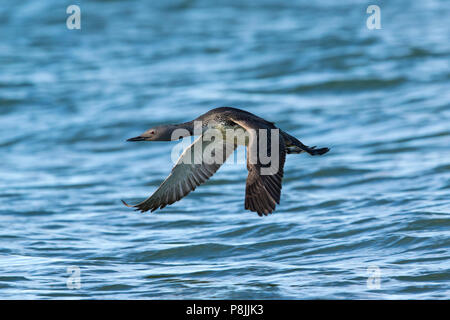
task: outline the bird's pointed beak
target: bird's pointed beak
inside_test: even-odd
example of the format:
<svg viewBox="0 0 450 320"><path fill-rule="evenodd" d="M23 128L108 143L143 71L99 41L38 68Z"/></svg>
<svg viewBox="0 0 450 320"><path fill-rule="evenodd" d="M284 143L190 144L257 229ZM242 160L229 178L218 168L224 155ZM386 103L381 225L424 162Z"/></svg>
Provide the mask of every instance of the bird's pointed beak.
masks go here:
<svg viewBox="0 0 450 320"><path fill-rule="evenodd" d="M145 141L146 139L147 138L140 136L136 136L138 137L134 137L126 140L127 141L135 142L136 141Z"/></svg>

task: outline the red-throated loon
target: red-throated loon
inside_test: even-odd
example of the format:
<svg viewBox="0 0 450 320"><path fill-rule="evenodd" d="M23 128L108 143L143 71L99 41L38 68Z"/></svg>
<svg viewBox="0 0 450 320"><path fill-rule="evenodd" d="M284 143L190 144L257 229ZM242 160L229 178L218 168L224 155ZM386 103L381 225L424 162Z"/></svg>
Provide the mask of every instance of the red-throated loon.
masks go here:
<svg viewBox="0 0 450 320"><path fill-rule="evenodd" d="M305 145L297 139L275 126L275 124L246 111L229 107L219 107L211 110L192 121L174 125L164 125L149 129L141 135L126 141L166 141L177 140L183 137L199 134L200 138L196 140L183 152L170 174L153 194L144 201L133 206L129 205L122 200L125 205L144 212L151 210L161 209L181 199L212 176L219 168L230 154L232 154L239 144L247 145L247 162L248 176L246 182L245 209L256 212L261 216L272 213L280 202L284 164L286 154L307 152L311 155L321 155L329 151L329 147L317 149ZM214 129L224 133L227 129L239 130L247 136L238 144L235 139L217 139L206 141L202 137L208 129ZM220 161L187 161L197 157L196 150L202 152L212 147L221 152ZM265 131L274 131L278 133L275 137L278 147L272 155L273 142L268 132L264 140L261 133ZM272 156L270 163L264 163L262 154ZM196 123L200 123L200 133L194 133ZM261 148L260 141L264 141L262 147L266 149L264 153L259 152ZM278 163L275 169L268 168L274 163Z"/></svg>

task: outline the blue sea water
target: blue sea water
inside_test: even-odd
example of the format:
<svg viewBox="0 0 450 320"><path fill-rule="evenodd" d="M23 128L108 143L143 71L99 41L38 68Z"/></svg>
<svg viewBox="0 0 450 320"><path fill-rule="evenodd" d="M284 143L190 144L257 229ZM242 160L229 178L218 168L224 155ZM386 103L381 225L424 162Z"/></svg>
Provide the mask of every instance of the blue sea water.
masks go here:
<svg viewBox="0 0 450 320"><path fill-rule="evenodd" d="M0 12L0 299L449 299L450 293L450 47L449 8L447 1L336 1L226 0L121 1L93 0L89 1L51 0L28 1L2 0ZM126 143L125 139L136 136L153 125L189 121L214 107L227 105L245 109L271 121L308 144L332 148L325 156L288 155L281 202L275 213L265 218L244 210L246 169L244 164L225 166L205 184L178 203L151 214L140 214L123 206L120 199L135 203L150 195L170 172L173 142ZM81 9L81 30L66 28L67 6L77 4ZM381 11L381 29L369 30L366 25L368 5L377 4Z"/></svg>

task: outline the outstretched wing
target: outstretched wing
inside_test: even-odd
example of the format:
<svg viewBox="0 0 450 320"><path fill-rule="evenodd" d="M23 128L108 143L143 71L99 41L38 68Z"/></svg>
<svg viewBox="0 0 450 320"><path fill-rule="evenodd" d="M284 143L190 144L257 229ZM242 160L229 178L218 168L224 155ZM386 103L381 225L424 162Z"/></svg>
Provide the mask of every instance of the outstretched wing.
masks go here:
<svg viewBox="0 0 450 320"><path fill-rule="evenodd" d="M233 119L234 122L239 125L247 131L249 135L249 142L247 148L247 164L248 174L246 186L245 209L256 212L261 216L266 215L273 212L276 206L280 201L284 165L286 153L284 140L278 129L272 125L265 125L249 120ZM278 151L272 147L272 139L276 139L274 145L278 147ZM277 130L272 138L271 129ZM264 131L267 138L260 136ZM262 138L264 142L264 146L259 143ZM266 161L270 158L270 162Z"/></svg>
<svg viewBox="0 0 450 320"><path fill-rule="evenodd" d="M144 213L149 210L153 211L159 208L161 209L181 199L192 191L198 186L207 181L220 167L235 150L236 146L219 139L211 141L205 141L203 136L201 136L191 144L181 155L169 175L152 195L141 203L131 206L121 200L127 207L134 207ZM211 153L214 157L210 157ZM208 148L206 153L205 148Z"/></svg>

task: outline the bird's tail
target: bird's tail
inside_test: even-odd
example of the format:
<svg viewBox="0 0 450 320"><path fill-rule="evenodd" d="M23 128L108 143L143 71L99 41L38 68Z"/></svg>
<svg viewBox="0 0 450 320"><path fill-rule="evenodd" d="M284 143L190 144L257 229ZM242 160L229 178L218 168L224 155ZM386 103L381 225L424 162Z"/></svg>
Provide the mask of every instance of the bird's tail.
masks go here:
<svg viewBox="0 0 450 320"><path fill-rule="evenodd" d="M331 149L327 148L328 147L316 149L315 145L314 147L303 146L301 147L295 146L290 146L286 148L287 153L290 154L298 154L304 152L306 152L313 156L317 155L321 155L326 153Z"/></svg>
<svg viewBox="0 0 450 320"><path fill-rule="evenodd" d="M326 147L322 148L316 149L316 146L310 147L305 145L300 141L296 138L289 134L285 132L280 130L287 143L287 153L299 153L306 152L313 156L316 155L321 155L327 153L330 149Z"/></svg>
<svg viewBox="0 0 450 320"><path fill-rule="evenodd" d="M330 149L327 147L316 149L316 146L312 147L307 147L307 150L304 151L308 152L311 155L322 155L328 152Z"/></svg>

